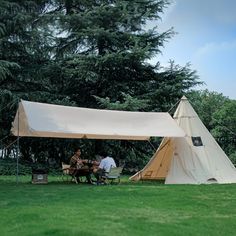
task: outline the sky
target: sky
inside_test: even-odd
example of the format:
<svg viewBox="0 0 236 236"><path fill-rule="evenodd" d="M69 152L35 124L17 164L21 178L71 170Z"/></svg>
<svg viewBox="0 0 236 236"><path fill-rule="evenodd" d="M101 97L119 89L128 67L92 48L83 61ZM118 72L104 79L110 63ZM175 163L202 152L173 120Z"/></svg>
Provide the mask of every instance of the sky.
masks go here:
<svg viewBox="0 0 236 236"><path fill-rule="evenodd" d="M159 55L151 61L160 61L162 66L167 66L169 59L174 60L176 64L183 66L190 61L192 70L196 70L199 77L206 84L197 89L206 89L220 93L232 99L236 99L236 0L172 0L172 4L165 10L161 21L153 22L153 26L157 24L159 33L174 27L174 30L177 34L168 41L162 49L162 55Z"/></svg>

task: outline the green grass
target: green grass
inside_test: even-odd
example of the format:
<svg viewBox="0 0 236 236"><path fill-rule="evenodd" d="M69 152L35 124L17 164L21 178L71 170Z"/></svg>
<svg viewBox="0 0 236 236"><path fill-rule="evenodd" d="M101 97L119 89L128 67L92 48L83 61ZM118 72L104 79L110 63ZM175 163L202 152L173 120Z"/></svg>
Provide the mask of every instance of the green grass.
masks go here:
<svg viewBox="0 0 236 236"><path fill-rule="evenodd" d="M47 235L54 235L58 236L65 235L96 236L117 235L121 236L132 235L139 236L172 235L209 235L220 236L235 235L236 229L236 185L164 185L160 183L129 183L126 177L120 185L104 186L91 186L83 184L78 185L74 184L63 183L59 177L49 177L49 183L46 185L34 185L30 183L30 176L20 177L20 181L17 185L14 177L8 177L0 176L0 236L22 235L26 236Z"/></svg>

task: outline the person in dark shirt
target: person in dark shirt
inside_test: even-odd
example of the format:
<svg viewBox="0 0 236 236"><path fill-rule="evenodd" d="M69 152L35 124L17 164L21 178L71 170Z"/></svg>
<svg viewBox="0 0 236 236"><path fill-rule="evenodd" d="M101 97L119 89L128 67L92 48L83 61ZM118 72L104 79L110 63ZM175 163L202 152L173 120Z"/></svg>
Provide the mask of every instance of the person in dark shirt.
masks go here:
<svg viewBox="0 0 236 236"><path fill-rule="evenodd" d="M92 166L100 164L95 161L90 160L86 159L81 159L81 151L82 150L78 149L77 150L70 160L70 174L74 176L76 180L77 183L80 182L80 178L81 176L85 176L87 180L88 183L92 184L91 174L92 172Z"/></svg>

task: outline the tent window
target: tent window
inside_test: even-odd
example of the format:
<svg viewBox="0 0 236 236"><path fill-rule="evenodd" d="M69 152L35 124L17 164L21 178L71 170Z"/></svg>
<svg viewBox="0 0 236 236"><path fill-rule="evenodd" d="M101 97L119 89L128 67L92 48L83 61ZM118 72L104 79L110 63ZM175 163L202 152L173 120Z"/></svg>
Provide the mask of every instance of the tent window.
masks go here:
<svg viewBox="0 0 236 236"><path fill-rule="evenodd" d="M202 137L192 137L192 142L194 146L203 146L203 144L201 138Z"/></svg>

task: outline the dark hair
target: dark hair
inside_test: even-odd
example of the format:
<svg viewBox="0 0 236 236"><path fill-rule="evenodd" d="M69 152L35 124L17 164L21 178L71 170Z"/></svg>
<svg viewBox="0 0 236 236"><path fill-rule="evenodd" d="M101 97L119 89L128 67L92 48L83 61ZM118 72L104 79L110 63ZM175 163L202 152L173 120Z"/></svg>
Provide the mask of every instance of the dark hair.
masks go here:
<svg viewBox="0 0 236 236"><path fill-rule="evenodd" d="M104 151L102 151L98 154L102 157L105 158L107 155L108 154Z"/></svg>

